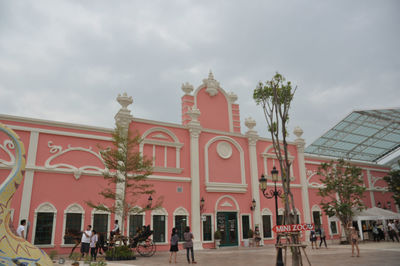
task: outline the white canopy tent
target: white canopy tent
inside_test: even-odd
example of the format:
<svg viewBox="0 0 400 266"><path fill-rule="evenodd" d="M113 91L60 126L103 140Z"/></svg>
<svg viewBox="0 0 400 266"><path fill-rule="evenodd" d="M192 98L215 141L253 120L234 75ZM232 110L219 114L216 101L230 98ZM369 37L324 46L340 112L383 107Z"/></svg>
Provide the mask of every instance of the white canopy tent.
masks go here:
<svg viewBox="0 0 400 266"><path fill-rule="evenodd" d="M362 232L362 228L361 221L376 220L382 220L384 224L385 228L386 226L386 220L400 219L400 213L396 213L391 211L376 207L372 207L372 208L367 209L357 213L356 214L352 220L357 221L358 225L359 230L360 229L361 240L365 240Z"/></svg>

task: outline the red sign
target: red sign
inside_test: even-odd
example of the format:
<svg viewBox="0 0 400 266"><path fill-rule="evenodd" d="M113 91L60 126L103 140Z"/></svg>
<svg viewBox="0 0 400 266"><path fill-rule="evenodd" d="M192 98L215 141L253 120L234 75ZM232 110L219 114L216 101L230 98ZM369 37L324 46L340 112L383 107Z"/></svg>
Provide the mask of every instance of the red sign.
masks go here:
<svg viewBox="0 0 400 266"><path fill-rule="evenodd" d="M301 224L283 225L276 225L271 229L276 233L295 232L302 231L310 230L314 230L314 224L309 224L303 223L305 224Z"/></svg>

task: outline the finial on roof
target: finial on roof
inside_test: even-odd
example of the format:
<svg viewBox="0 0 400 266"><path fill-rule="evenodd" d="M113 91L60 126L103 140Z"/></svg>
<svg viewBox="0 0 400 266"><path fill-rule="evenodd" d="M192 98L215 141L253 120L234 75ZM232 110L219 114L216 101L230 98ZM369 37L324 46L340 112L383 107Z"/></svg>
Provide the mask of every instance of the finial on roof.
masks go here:
<svg viewBox="0 0 400 266"><path fill-rule="evenodd" d="M210 68L209 73L208 79L213 80L214 78L214 76L211 70Z"/></svg>
<svg viewBox="0 0 400 266"><path fill-rule="evenodd" d="M219 82L214 79L214 76L210 69L209 75L207 79L203 79L203 84L206 88L206 91L211 97L217 95L218 93L218 89L220 86Z"/></svg>

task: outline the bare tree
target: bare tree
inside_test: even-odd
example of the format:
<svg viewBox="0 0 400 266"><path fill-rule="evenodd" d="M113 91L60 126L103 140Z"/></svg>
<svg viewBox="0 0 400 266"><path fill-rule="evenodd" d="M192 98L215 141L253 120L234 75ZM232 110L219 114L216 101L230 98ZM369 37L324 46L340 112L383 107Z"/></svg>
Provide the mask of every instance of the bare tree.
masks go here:
<svg viewBox="0 0 400 266"><path fill-rule="evenodd" d="M286 80L281 74L276 73L272 79L265 82L266 83L260 82L254 91L253 98L263 109L265 118L267 122L269 132L270 132L275 153L278 160L281 171L284 200L284 224L295 224L297 215L294 200L290 185L290 173L291 163L288 154L288 144L287 142L288 132L287 128L289 119L289 112L294 95L297 87L293 88L291 82ZM292 261L293 265L299 265L300 261L300 250L297 248L292 248ZM299 239L293 239L296 243ZM297 238L294 234L292 238Z"/></svg>

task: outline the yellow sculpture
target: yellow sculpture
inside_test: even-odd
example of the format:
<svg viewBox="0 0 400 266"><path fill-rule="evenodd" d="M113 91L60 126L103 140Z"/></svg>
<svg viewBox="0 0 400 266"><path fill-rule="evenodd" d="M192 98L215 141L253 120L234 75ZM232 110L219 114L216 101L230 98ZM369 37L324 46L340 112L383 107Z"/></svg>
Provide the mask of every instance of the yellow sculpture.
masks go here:
<svg viewBox="0 0 400 266"><path fill-rule="evenodd" d="M44 251L36 247L23 238L15 235L10 229L10 209L12 197L23 179L23 175L25 170L25 151L24 146L15 132L4 125L0 123L0 135L6 134L10 139L12 141L5 144L15 150L15 163L12 168L11 172L0 187L0 265L41 265L45 266L49 265L53 265L53 263Z"/></svg>

